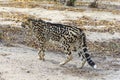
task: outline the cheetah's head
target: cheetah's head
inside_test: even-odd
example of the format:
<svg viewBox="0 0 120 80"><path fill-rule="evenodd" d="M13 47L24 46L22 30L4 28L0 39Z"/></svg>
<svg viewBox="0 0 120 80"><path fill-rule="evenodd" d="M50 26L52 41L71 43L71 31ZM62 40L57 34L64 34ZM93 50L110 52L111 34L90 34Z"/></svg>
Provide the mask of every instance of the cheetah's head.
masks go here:
<svg viewBox="0 0 120 80"><path fill-rule="evenodd" d="M32 24L33 20L32 18L28 18L24 20L23 19L21 26L24 28L29 29L27 28L32 28Z"/></svg>

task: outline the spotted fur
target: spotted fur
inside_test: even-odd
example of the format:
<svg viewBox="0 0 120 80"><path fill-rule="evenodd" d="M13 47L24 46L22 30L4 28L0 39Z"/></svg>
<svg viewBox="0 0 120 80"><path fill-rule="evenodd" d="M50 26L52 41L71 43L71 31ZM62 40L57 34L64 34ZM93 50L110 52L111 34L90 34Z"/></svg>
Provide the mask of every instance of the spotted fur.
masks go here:
<svg viewBox="0 0 120 80"><path fill-rule="evenodd" d="M86 62L87 60L87 62L90 66L94 68L96 67L95 63L91 60L90 54L88 53L86 41L86 36L82 29L72 26L65 25L52 23L43 21L44 20L38 19L28 18L26 21L22 22L22 27L27 27L31 29L34 33L38 40L40 45L41 45L40 48L38 55L39 55L39 59L42 60L46 60L44 59L45 53L44 55L45 49L45 43L51 41L57 42L61 44L61 45L64 49L64 53L67 55L67 59L59 64L62 65L63 65L70 61L72 59L72 55L71 54L73 50L73 48L77 50L80 57L81 55L83 59L82 67L81 65L82 68ZM82 48L82 52L81 50Z"/></svg>

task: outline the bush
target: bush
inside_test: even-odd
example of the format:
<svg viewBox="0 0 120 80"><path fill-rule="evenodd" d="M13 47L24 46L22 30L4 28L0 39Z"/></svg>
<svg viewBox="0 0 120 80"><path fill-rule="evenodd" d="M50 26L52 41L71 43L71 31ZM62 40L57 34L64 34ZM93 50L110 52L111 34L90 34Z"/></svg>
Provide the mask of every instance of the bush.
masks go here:
<svg viewBox="0 0 120 80"><path fill-rule="evenodd" d="M98 8L98 5L97 0L96 0L89 5L91 8Z"/></svg>
<svg viewBox="0 0 120 80"><path fill-rule="evenodd" d="M66 2L66 6L74 6L75 5L75 1L77 0L67 0Z"/></svg>
<svg viewBox="0 0 120 80"><path fill-rule="evenodd" d="M1 42L3 38L3 34L1 32L0 34L0 42Z"/></svg>

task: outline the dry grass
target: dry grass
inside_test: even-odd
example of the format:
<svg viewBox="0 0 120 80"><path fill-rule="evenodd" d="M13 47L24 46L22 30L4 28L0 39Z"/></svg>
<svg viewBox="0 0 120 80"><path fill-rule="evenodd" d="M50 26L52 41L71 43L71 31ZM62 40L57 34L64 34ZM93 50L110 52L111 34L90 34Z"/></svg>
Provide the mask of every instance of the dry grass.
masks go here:
<svg viewBox="0 0 120 80"><path fill-rule="evenodd" d="M13 1L6 3L0 3L0 6L4 7L8 6L6 7L10 7L25 8L39 8L37 7L46 9L51 10L61 10L61 11L65 10L69 11L82 12L86 10L84 9L79 7L75 8L77 7L70 7L64 6L59 3L57 3L53 1L49 1L45 0L41 1L37 0L39 1L36 0L32 0L34 1L23 2L19 1ZM99 8L91 8L91 10L96 11L101 11L99 12L103 11L112 12L114 14L118 14L119 16L120 12L119 10L110 9L107 9L103 8L105 9ZM88 7L90 3L91 2L76 2L76 6L87 6Z"/></svg>
<svg viewBox="0 0 120 80"><path fill-rule="evenodd" d="M101 8L91 8L93 12L94 11L105 12L110 12L117 15L120 15L120 10L114 9L107 9L103 8L105 9Z"/></svg>
<svg viewBox="0 0 120 80"><path fill-rule="evenodd" d="M89 17L85 16L82 17L76 20L64 20L68 22L63 23L65 24L77 26L85 30L95 32L95 31L98 32L108 32L112 33L116 32L120 32L120 22L116 20L112 21L102 20L95 20ZM87 29L83 26L96 26L94 27L99 26L104 26L106 27L100 28L102 29L94 28Z"/></svg>
<svg viewBox="0 0 120 80"><path fill-rule="evenodd" d="M5 18L5 20L14 20L12 21L19 19L19 20L24 18L24 17L29 15L17 12L0 12L0 17Z"/></svg>
<svg viewBox="0 0 120 80"><path fill-rule="evenodd" d="M106 53L106 55L112 54L115 53L119 53L120 51L119 52L120 48L120 40L119 39L117 40L112 40L108 42L93 42L95 43L88 41L88 46L90 50L90 51L98 53L104 53L102 54Z"/></svg>
<svg viewBox="0 0 120 80"><path fill-rule="evenodd" d="M5 3L0 3L0 6L4 7L8 6L6 7L10 7L23 8L33 8L41 6L38 4L40 3L32 2L19 2L11 1L13 2Z"/></svg>
<svg viewBox="0 0 120 80"><path fill-rule="evenodd" d="M115 2L120 2L120 0L106 0L104 1Z"/></svg>

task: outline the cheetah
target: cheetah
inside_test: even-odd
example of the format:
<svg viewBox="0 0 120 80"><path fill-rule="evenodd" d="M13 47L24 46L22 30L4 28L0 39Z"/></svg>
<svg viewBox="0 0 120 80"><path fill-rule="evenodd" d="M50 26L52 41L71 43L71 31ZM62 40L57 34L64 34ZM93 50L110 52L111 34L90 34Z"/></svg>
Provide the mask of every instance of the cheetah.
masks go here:
<svg viewBox="0 0 120 80"><path fill-rule="evenodd" d="M73 59L72 54L73 48L73 46L75 50L77 50L79 56L81 56L83 60L82 61L81 69L83 67L86 62L91 66L91 67L96 68L96 65L91 58L91 57L88 51L86 41L86 36L82 29L78 28L74 26L72 26L60 24L47 22L41 19L37 19L29 17L24 21L23 21L21 25L22 27L31 29L38 40L40 45L40 49L38 53L39 57L39 59L44 61L45 60L44 55L45 57L45 53L44 52L46 51L45 44L47 42L52 41L60 43L64 50L65 55L66 53L66 57L65 61L61 62L60 65L64 65L69 62L69 61Z"/></svg>

